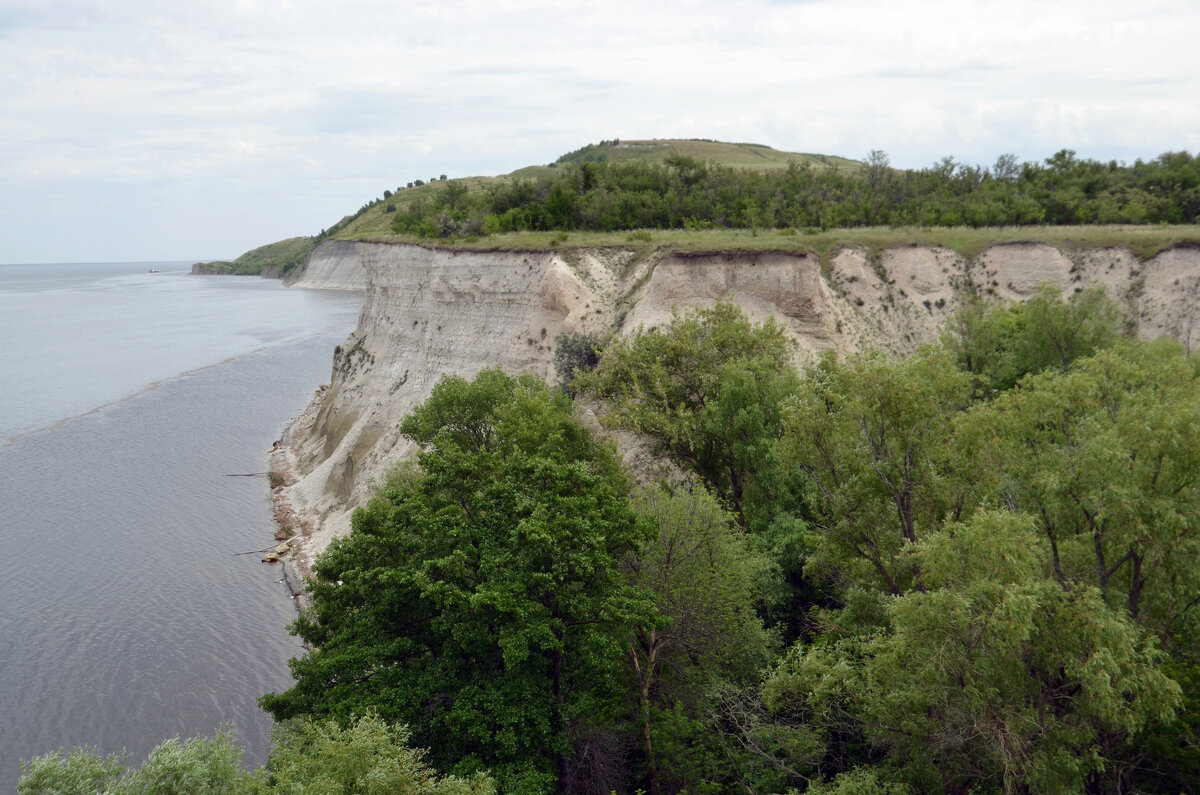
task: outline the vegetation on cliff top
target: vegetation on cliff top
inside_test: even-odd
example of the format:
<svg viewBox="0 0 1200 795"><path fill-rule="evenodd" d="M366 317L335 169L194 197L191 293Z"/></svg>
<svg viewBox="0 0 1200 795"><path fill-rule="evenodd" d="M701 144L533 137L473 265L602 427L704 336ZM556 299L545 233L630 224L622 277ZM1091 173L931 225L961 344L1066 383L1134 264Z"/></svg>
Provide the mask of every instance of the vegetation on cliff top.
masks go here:
<svg viewBox="0 0 1200 795"><path fill-rule="evenodd" d="M926 170L892 170L884 153L874 152L865 166L854 170L815 167L793 161L784 169L754 170L673 154L661 162L621 161L575 163L530 180L515 179L475 192L454 181L394 212L392 232L427 238L485 235L501 232L553 230L612 231L642 229L826 229L882 226L983 227L1046 225L1195 223L1200 216L1200 161L1183 151L1129 166L1078 159L1066 149L1043 163L1018 163L1012 156L1002 156L991 169L943 160Z"/></svg>
<svg viewBox="0 0 1200 795"><path fill-rule="evenodd" d="M919 243L946 246L970 258L993 243L1034 240L1068 249L1114 245L1127 247L1143 258L1177 243L1200 242L1200 159L1183 150L1128 164L1080 159L1067 149L1042 162L1021 162L1006 153L989 167L958 163L948 156L924 169L891 169L886 154L874 150L864 162L823 155L781 152L765 146L700 140L612 141L587 145L545 166L530 166L499 177L417 179L388 190L312 238L298 238L250 251L231 264L210 263L224 273L287 273L323 239L398 241L471 248L525 249L554 247L654 245L676 250L777 248L826 255L834 246L886 247Z"/></svg>

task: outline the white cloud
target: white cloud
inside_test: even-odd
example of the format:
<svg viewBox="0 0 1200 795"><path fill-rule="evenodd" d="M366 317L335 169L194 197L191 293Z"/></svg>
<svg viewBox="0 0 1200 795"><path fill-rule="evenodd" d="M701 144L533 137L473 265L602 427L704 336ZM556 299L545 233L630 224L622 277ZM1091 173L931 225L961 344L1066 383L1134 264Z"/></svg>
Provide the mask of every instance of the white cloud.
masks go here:
<svg viewBox="0 0 1200 795"><path fill-rule="evenodd" d="M1200 145L1200 79L1191 54L1200 31L1200 6L1186 0L1035 2L1031 0L918 0L902 4L871 0L724 3L713 0L608 3L458 0L418 6L399 0L199 0L175 5L152 0L5 0L0 5L0 176L7 188L0 210L23 218L0 242L0 261L52 259L43 241L60 236L64 218L106 212L70 259L231 255L272 239L317 231L387 187L436 174L501 173L603 138L687 136L756 141L786 149L864 157L871 148L885 149L897 166L924 166L945 155L988 164L1002 151L1037 160L1067 146L1086 156L1131 158ZM123 238L121 213L143 212L150 192L169 222L154 241Z"/></svg>

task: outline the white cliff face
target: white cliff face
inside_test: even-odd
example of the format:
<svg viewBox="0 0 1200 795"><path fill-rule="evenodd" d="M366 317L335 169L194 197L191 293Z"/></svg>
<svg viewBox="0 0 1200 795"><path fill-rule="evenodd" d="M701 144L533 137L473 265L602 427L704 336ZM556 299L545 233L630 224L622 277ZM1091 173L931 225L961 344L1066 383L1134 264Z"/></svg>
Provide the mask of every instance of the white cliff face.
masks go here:
<svg viewBox="0 0 1200 795"><path fill-rule="evenodd" d="M814 255L747 251L670 255L650 264L652 271L644 289L636 295L623 327L628 332L665 325L671 321L672 312L712 306L720 300L733 301L756 323L775 317L797 342L797 364L809 361L825 351L845 349L845 342L838 333L840 301L822 278L819 258Z"/></svg>
<svg viewBox="0 0 1200 795"><path fill-rule="evenodd" d="M350 510L368 499L375 480L398 460L412 453L412 445L399 435L398 423L411 409L425 400L441 377L451 374L469 378L488 366L552 377L553 340L562 331L600 331L612 325L621 255L564 257L548 252L460 252L403 245L359 244L359 255L368 286L358 328L335 354L331 385L321 398L319 408L289 435L295 473L303 477L286 494L296 511L314 525L310 551L323 549L331 538L348 530Z"/></svg>
<svg viewBox="0 0 1200 795"><path fill-rule="evenodd" d="M824 272L817 256L767 251L650 255L620 249L521 252L456 251L399 244L328 241L313 251L295 286L366 291L358 328L335 354L331 384L292 426L273 465L297 478L283 495L310 529L301 567L338 535L348 532L352 508L365 502L388 468L413 452L413 445L399 435L398 424L446 374L470 378L488 366L553 378L553 340L562 331L632 333L668 323L673 309L709 306L722 299L734 301L755 320L775 317L796 341L797 365L810 362L826 351L847 353L872 348L903 354L936 340L941 325L971 290L1005 299L1027 298L1040 283L1051 280L1066 293L1089 282L1100 282L1138 318L1144 338L1168 334L1186 342L1200 335L1200 248L1173 248L1144 263L1122 249L1093 250L1071 257L1043 244L996 245L971 262L946 249L913 246L888 250L875 260L853 249L838 253Z"/></svg>
<svg viewBox="0 0 1200 795"><path fill-rule="evenodd" d="M284 285L310 289L366 290L366 272L358 252L358 244L351 241L326 240L313 249L305 259L300 268L283 278Z"/></svg>

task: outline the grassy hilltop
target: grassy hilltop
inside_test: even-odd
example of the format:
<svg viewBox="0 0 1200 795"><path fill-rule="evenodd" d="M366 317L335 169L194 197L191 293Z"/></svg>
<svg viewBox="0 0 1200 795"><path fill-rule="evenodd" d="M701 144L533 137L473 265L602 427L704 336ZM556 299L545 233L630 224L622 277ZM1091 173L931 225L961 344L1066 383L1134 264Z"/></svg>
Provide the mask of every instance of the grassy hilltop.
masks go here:
<svg viewBox="0 0 1200 795"><path fill-rule="evenodd" d="M530 165L508 174L492 177L474 177L407 185L365 206L329 233L337 239L358 240L392 235L393 213L404 212L417 202L434 202L449 182L465 187L472 193L521 181L531 182L551 179L563 170L586 163L640 164L660 166L680 157L741 171L764 172L784 171L793 164L818 170L853 172L865 168L861 162L835 156L784 152L762 145L746 143L726 143L708 140L659 139L653 140L617 140L588 145L560 157L550 165Z"/></svg>
<svg viewBox="0 0 1200 795"><path fill-rule="evenodd" d="M1019 163L1013 155L1001 155L991 168L959 163L948 157L922 170L891 169L884 152L872 152L866 163L827 155L784 152L762 145L701 140L612 140L584 146L547 165L529 166L505 175L415 181L389 189L315 237L291 239L247 253L222 272L287 273L322 239L410 242L470 248L535 248L619 245L687 250L745 248L829 252L841 246L863 246L871 250L914 243L946 246L970 258L993 243L1032 239L1066 249L1122 245L1144 258L1175 244L1200 242L1200 159L1182 151L1131 164L1082 160L1067 149L1040 163Z"/></svg>
<svg viewBox="0 0 1200 795"><path fill-rule="evenodd" d="M835 156L784 152L766 146L746 143L726 143L708 140L612 140L588 145L562 156L549 165L529 165L506 175L472 177L426 182L419 180L385 191L382 198L373 199L316 236L289 239L257 248L231 261L205 263L206 272L241 275L286 273L295 268L318 243L327 238L350 240L375 239L392 235L393 212L405 210L415 202L432 200L449 182L466 187L469 192L481 192L487 188L520 180L533 180L554 175L558 168L586 162L661 163L676 155L739 169L760 171L783 170L793 163L819 169L856 170L864 166L860 162ZM507 241L514 247L537 247L542 236Z"/></svg>

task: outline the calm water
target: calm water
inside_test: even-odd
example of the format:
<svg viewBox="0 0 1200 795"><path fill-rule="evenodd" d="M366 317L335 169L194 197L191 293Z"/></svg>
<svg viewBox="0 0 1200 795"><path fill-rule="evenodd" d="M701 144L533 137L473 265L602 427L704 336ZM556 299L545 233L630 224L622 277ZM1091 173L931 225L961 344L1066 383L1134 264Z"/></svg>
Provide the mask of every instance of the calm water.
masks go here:
<svg viewBox="0 0 1200 795"><path fill-rule="evenodd" d="M66 746L91 744L106 753L127 750L136 764L163 738L209 734L225 721L235 724L253 767L265 761L271 720L254 703L259 694L290 686L286 660L301 650L285 628L295 614L277 570L242 552L270 545L273 529L266 477L228 477L266 470L266 453L288 419L306 404L317 385L328 380L333 348L347 337L361 304L361 294L286 290L276 282L254 278L189 276L183 263L124 265L0 266L0 633L0 792L12 791L18 776L18 760Z"/></svg>

